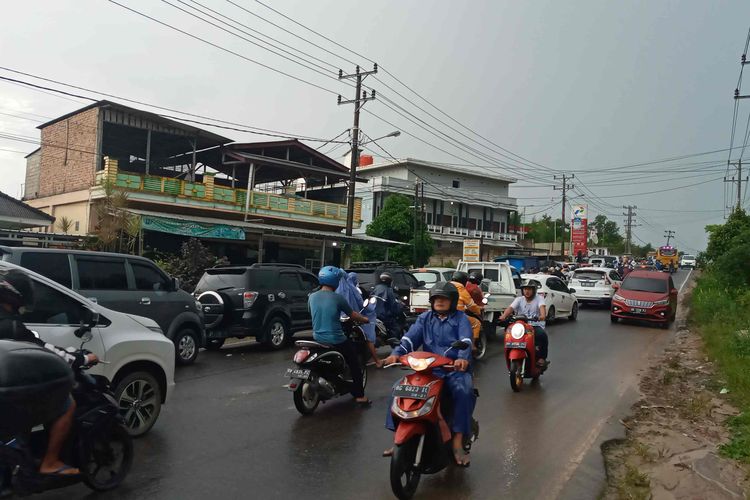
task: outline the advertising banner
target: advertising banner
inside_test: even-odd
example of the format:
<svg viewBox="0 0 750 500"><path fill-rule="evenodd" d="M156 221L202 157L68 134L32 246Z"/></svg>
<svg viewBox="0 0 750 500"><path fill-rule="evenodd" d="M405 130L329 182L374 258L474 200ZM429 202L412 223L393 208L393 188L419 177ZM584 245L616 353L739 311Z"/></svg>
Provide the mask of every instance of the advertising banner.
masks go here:
<svg viewBox="0 0 750 500"><path fill-rule="evenodd" d="M468 262L480 262L480 240L474 239L466 239L463 243L463 261Z"/></svg>
<svg viewBox="0 0 750 500"><path fill-rule="evenodd" d="M587 212L587 206L583 205L579 205L577 206L573 206L573 215L571 224L572 250L573 256L577 258L579 255L585 259L588 255L587 241L588 237Z"/></svg>

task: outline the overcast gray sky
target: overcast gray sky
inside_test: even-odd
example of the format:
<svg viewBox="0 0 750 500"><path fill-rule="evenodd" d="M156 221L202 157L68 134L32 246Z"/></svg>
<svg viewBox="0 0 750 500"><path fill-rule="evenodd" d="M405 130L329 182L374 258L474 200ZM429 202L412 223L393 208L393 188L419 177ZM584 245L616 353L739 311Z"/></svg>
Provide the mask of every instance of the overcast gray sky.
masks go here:
<svg viewBox="0 0 750 500"><path fill-rule="evenodd" d="M392 155L483 166L519 178L519 187L510 189L529 214L560 211L559 194L548 187L522 187L553 183L551 170L576 172L576 194L586 193L591 217L603 212L622 225L622 204L639 205L636 238L661 245L665 227L677 231L677 245L691 251L705 247L704 225L723 221L726 188L722 180L728 152L642 166L614 167L728 148L734 103L732 99L750 21L750 1L536 1L314 0L265 1L275 8L379 64L451 117L446 117L383 73L366 81L383 96L364 108L441 150L406 134L380 142ZM336 91L351 99L351 88L234 37L157 0L122 0L118 1L245 56L333 91L328 92L289 78L154 23L105 0L3 2L0 20L0 66L181 110L255 126L314 137L331 138L351 126L352 106L336 106ZM304 30L253 0L231 1L332 52L322 51L223 0L199 0L205 6L316 57L325 72L354 67L334 54L369 66L369 62ZM37 122L75 109L85 104L0 81L0 132L38 138ZM26 164L21 153L35 149L32 144L0 138L0 190L18 196ZM395 128L364 112L361 127L371 138L385 135ZM436 136L388 108L388 98L430 124ZM736 143L742 144L750 101L740 103ZM399 92L477 143L424 114L384 85ZM506 160L502 147L550 170ZM263 137L213 129L225 136L244 141ZM491 141L484 140L454 122L452 118ZM186 9L178 0L168 1ZM0 69L0 76L14 76Z"/></svg>

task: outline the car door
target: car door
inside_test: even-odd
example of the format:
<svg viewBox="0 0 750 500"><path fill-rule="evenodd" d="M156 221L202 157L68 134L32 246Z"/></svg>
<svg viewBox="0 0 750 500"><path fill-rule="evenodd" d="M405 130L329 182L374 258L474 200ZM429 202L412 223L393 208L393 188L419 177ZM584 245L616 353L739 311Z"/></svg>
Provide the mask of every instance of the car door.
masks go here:
<svg viewBox="0 0 750 500"><path fill-rule="evenodd" d="M279 274L278 285L278 290L276 293L276 301L282 301L289 313L292 327L296 329L305 324L307 313L307 300L308 292L303 290L298 271L283 271Z"/></svg>
<svg viewBox="0 0 750 500"><path fill-rule="evenodd" d="M304 311L302 314L302 328L312 328L312 320L308 305L308 301L310 294L314 292L319 286L318 280L314 275L307 273L300 273L299 277L302 284L302 288L305 293L304 307Z"/></svg>
<svg viewBox="0 0 750 500"><path fill-rule="evenodd" d="M81 347L81 341L74 333L80 326L86 304L80 301L47 283L38 280L32 277L34 289L35 302L33 310L24 312L21 319L29 329L38 333L39 337L46 342L62 348L73 348L77 349ZM106 360L106 353L99 328L92 328L92 340L86 343L84 347L98 356L101 360Z"/></svg>
<svg viewBox="0 0 750 500"><path fill-rule="evenodd" d="M131 314L142 315L137 293L131 290L128 281L125 258L77 254L74 259L74 289L87 298L108 308Z"/></svg>
<svg viewBox="0 0 750 500"><path fill-rule="evenodd" d="M152 319L158 323L164 333L168 333L172 320L186 310L184 300L177 300L173 293L171 280L152 263L135 259L128 259L128 263L132 277L133 289L130 293L136 302L137 314Z"/></svg>
<svg viewBox="0 0 750 500"><path fill-rule="evenodd" d="M547 279L546 284L550 291L551 298L550 305L554 305L556 312L559 313L568 312L569 310L566 299L567 294L562 291L562 283L557 277L551 277Z"/></svg>

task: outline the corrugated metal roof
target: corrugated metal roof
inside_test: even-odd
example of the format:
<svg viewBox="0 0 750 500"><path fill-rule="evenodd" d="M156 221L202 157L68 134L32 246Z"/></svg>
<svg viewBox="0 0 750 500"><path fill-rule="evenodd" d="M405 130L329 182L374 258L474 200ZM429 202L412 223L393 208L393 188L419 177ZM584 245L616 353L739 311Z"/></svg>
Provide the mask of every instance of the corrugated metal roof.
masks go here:
<svg viewBox="0 0 750 500"><path fill-rule="evenodd" d="M40 226L47 225L55 221L55 218L4 193L0 192L0 225L4 221L10 221L14 222L25 221L38 221Z"/></svg>

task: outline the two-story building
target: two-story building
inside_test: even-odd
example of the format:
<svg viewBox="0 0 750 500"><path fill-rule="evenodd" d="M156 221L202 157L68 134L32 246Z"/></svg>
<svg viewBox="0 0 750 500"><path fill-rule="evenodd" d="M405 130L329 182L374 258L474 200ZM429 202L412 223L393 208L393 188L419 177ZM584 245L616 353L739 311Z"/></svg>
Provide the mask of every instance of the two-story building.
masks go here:
<svg viewBox="0 0 750 500"><path fill-rule="evenodd" d="M97 208L111 193L110 187L127 194L126 210L139 220L141 247L173 252L189 236L198 237L234 263L272 262L298 263L313 268L325 262L336 262L342 243L390 244L361 234L349 237L342 233L347 221L346 196L327 192L324 186L349 179L349 168L296 140L285 140L255 143L234 143L229 139L166 117L108 101L99 101L41 125L41 148L27 157L25 201L53 217L71 220L70 234L83 235L96 234L100 218ZM361 200L354 200L354 228L361 226ZM54 225L45 229L54 233Z"/></svg>
<svg viewBox="0 0 750 500"><path fill-rule="evenodd" d="M367 226L379 213L387 196L397 193L413 197L418 192L428 230L438 249L431 259L431 264L456 263L462 256L464 239L480 239L482 246L482 258L486 259L505 254L506 249L518 246L518 235L509 231L509 213L517 211L517 200L509 196L509 187L516 179L504 176L490 170L474 171L449 165L408 158L403 160L371 163L372 157L363 156L357 174L370 182L356 186L356 195L362 199L362 225L359 231L363 233Z"/></svg>

